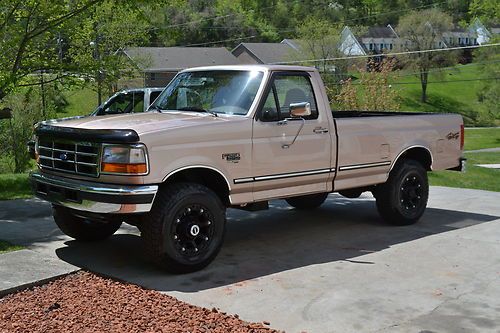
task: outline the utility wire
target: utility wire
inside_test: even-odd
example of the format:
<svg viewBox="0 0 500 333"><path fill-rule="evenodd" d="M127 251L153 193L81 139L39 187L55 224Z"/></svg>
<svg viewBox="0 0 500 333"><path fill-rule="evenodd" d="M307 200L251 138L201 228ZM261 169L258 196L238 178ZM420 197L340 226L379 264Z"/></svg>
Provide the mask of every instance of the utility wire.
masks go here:
<svg viewBox="0 0 500 333"><path fill-rule="evenodd" d="M460 72L469 70L473 66L485 65L490 64L500 63L500 60L496 60L494 61L488 61L476 62L464 65L461 67L453 66L438 68L431 69L427 71L423 72L405 72L401 71L401 72L395 71L391 72L391 77L404 77L418 75L422 73L427 73L427 74L431 73L440 72L453 71ZM340 76L345 77L349 75L349 73L339 74L335 73L321 72L319 73L323 76Z"/></svg>
<svg viewBox="0 0 500 333"><path fill-rule="evenodd" d="M489 44L467 46L453 47L449 48L435 49L417 50L413 51L407 51L388 53L383 54L367 55L352 56L336 57L316 59L298 60L294 61L276 62L270 64L293 64L311 62L319 62L339 60L358 59L367 58L384 57L402 55L414 54L429 53L449 51L467 49L474 49L486 47L490 47L499 46L500 43L495 43Z"/></svg>
<svg viewBox="0 0 500 333"><path fill-rule="evenodd" d="M485 78L468 79L452 80L432 81L428 81L427 84L444 83L468 82L479 81L481 81L500 80L500 77L489 77ZM404 85L421 84L421 82L389 82L386 84L390 86L395 85ZM350 84L352 85L367 85L367 83L359 82L355 83ZM345 85L342 83L333 83L336 85Z"/></svg>
<svg viewBox="0 0 500 333"><path fill-rule="evenodd" d="M198 46L214 44L216 44L228 41L233 41L251 39L258 37L254 35L245 37L238 38L228 39L210 42L202 43L187 44L179 46L175 46L178 47L183 47Z"/></svg>

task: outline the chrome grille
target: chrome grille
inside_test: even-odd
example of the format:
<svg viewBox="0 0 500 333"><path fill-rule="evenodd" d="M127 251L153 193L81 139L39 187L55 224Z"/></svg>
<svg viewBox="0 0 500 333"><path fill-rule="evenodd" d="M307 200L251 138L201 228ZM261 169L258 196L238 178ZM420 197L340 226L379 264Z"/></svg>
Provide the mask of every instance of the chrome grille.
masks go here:
<svg viewBox="0 0 500 333"><path fill-rule="evenodd" d="M39 164L42 169L46 169L94 177L98 176L99 155L100 145L93 143L82 142L64 141L55 139L39 138L38 143Z"/></svg>

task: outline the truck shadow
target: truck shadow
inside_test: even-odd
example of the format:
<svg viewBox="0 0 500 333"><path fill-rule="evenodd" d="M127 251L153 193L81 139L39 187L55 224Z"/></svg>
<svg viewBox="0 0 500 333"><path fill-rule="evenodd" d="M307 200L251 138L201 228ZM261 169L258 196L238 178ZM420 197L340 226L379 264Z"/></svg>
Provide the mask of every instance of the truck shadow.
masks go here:
<svg viewBox="0 0 500 333"><path fill-rule="evenodd" d="M330 195L328 201L319 209L309 212L292 209L282 201L271 202L271 210L253 213L229 210L225 243L219 255L213 263L201 271L185 275L171 275L152 266L142 254L142 244L139 236L130 234L118 234L105 241L91 244L74 241L66 241L65 246L56 250L57 256L66 262L102 275L161 291L171 291L192 292L239 283L276 273L311 265L345 261L357 264L374 264L359 257L366 254L383 250L399 243L408 242L429 236L492 221L500 217L429 208L420 222L414 226L402 227L387 226L378 217L373 199L363 198L352 200L345 199L337 195Z"/></svg>

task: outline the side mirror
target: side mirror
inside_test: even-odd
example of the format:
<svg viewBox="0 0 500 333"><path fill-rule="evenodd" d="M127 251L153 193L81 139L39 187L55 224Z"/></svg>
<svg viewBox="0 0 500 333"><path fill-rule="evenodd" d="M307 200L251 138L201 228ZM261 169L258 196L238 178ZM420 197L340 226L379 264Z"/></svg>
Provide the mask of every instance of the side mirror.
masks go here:
<svg viewBox="0 0 500 333"><path fill-rule="evenodd" d="M290 116L293 118L297 118L306 117L311 115L311 107L309 102L303 102L299 103L291 103L289 106Z"/></svg>

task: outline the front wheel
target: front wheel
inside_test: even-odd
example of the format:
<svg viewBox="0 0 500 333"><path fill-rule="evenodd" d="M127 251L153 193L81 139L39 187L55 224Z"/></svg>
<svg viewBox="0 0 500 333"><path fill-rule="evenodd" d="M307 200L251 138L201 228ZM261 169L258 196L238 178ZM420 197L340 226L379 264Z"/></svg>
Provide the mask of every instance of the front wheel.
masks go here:
<svg viewBox="0 0 500 333"><path fill-rule="evenodd" d="M389 223L396 225L408 225L416 223L423 214L427 205L429 189L427 175L426 171L421 164L413 160L404 160L396 165L394 169L392 170L386 183L378 186L374 193L376 200L377 209L382 218Z"/></svg>
<svg viewBox="0 0 500 333"><path fill-rule="evenodd" d="M187 273L199 270L208 265L217 255L223 242L226 221L225 208L220 199L213 191L203 185L188 183L177 183L165 186L158 194L151 212L142 222L141 233L146 249L146 253L149 258L162 268L172 273Z"/></svg>
<svg viewBox="0 0 500 333"><path fill-rule="evenodd" d="M63 233L79 241L96 241L105 239L111 236L120 228L122 221L118 220L100 221L95 221L90 219L77 216L69 209L58 205L53 205L53 216L56 224Z"/></svg>
<svg viewBox="0 0 500 333"><path fill-rule="evenodd" d="M304 210L309 210L317 208L323 204L327 197L329 193L318 193L320 194L315 194L293 197L285 199L287 203L297 209Z"/></svg>

